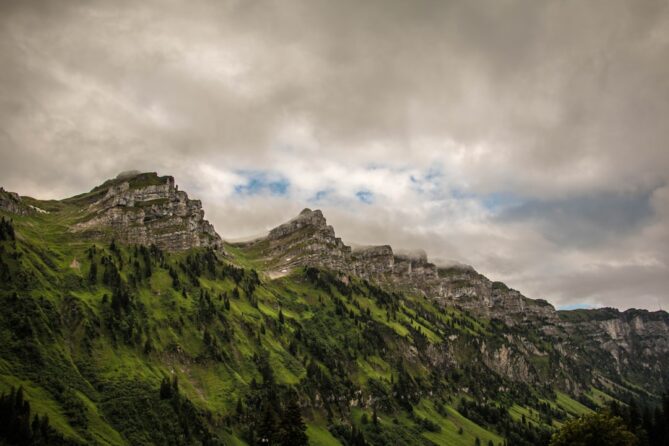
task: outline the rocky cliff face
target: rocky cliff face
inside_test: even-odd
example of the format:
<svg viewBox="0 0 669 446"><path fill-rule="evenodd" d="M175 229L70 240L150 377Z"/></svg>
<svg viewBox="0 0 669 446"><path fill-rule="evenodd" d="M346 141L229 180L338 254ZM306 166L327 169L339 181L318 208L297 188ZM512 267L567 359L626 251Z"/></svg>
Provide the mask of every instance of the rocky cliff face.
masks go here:
<svg viewBox="0 0 669 446"><path fill-rule="evenodd" d="M328 225L321 211L305 209L294 219L271 230L266 239L267 247L264 254L275 261L278 267L284 269L301 265L315 265L336 270L340 270L341 265L345 264L350 255L351 249L335 236L334 229Z"/></svg>
<svg viewBox="0 0 669 446"><path fill-rule="evenodd" d="M87 194L69 199L69 201L86 205L86 216L71 227L72 231L84 233L93 237L115 238L122 243L150 245L154 244L160 248L169 251L177 251L200 247L210 247L222 250L222 240L208 221L204 219L204 213L200 201L190 199L186 193L178 190L173 177L169 176L160 177L154 172L130 176L126 176L109 181Z"/></svg>
<svg viewBox="0 0 669 446"><path fill-rule="evenodd" d="M21 198L17 193L6 191L4 188L0 187L0 210L19 215L27 215L33 212L33 211L28 205L24 204Z"/></svg>
<svg viewBox="0 0 669 446"><path fill-rule="evenodd" d="M662 371L669 369L669 316L666 312L650 313L645 311L587 310L572 312L558 312L547 301L530 299L500 282L494 282L464 264L441 268L429 262L425 254L397 254L387 245L351 249L336 236L333 227L328 225L321 211L306 209L294 219L270 231L267 237L245 245L261 255L271 269L285 272L298 266L311 266L333 270L345 276L357 276L388 289L423 295L446 305L464 309L474 316L502 322L507 328L502 342L488 344L484 341L479 347L480 359L492 370L515 381L530 382L552 382L569 392L579 393L587 390L590 382L612 377L619 381L633 376L635 382L647 380L650 388L662 387ZM555 349L546 349L549 344Z"/></svg>
<svg viewBox="0 0 669 446"><path fill-rule="evenodd" d="M611 308L604 309L564 311L559 312L560 318L559 328L563 334L561 344L567 352L583 352L582 356L595 360L599 364L606 364L617 373L632 373L644 381L655 380L669 369L669 314L663 311L652 312L633 309L622 312Z"/></svg>
<svg viewBox="0 0 669 446"><path fill-rule="evenodd" d="M382 285L436 299L444 303L461 307L481 316L501 319L510 325L528 318L536 319L556 320L557 316L553 307L545 301L531 300L497 282L492 282L467 265L441 269L429 262L425 253L413 254L396 254L390 245L372 246L353 249L336 236L333 227L328 225L321 211L305 209L294 219L271 230L265 239L258 240L251 244L262 247L264 256L274 268L283 271L298 266L312 266L331 269L345 274L357 276Z"/></svg>

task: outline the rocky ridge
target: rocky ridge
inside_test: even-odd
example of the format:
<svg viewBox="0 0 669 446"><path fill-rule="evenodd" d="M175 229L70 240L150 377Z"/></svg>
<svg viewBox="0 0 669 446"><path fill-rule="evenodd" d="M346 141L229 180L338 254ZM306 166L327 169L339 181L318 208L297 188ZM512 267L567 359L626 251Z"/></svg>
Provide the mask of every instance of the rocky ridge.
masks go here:
<svg viewBox="0 0 669 446"><path fill-rule="evenodd" d="M498 318L511 325L527 317L555 321L557 317L554 307L544 301L530 299L498 282L491 281L468 266L455 266L441 268L428 261L426 254L396 254L390 245L370 246L353 249L336 236L333 227L329 225L320 210L305 209L295 218L271 230L266 238L254 241L251 245L261 246L265 257L275 269L285 271L298 266L312 266L324 268L359 277L389 287L422 295L466 309L489 318Z"/></svg>
<svg viewBox="0 0 669 446"><path fill-rule="evenodd" d="M172 176L159 176L155 173L144 173L133 175L125 175L109 181L87 193L64 201L85 205L85 217L70 227L72 231L89 235L95 238L107 238L112 237L123 243L149 245L154 244L163 250L178 251L200 247L209 247L222 250L222 240L213 227L204 217L201 201L188 198L187 193L178 189Z"/></svg>
<svg viewBox="0 0 669 446"><path fill-rule="evenodd" d="M534 382L543 372L543 379L555 380L561 388L577 393L588 390L585 381L573 378L581 367L596 359L599 372L591 370L593 380L605 380L604 376L623 376L633 372L639 380L648 381L651 386L661 387L661 371L669 369L669 313L640 310L619 311L614 309L557 311L547 301L530 299L500 282L494 282L465 265L439 267L428 261L426 254L398 254L388 245L372 246L353 249L336 236L333 228L327 222L321 211L305 209L294 219L271 230L266 238L245 244L245 248L257 248L270 268L286 272L296 267L311 266L339 272L342 276L358 276L389 289L414 293L467 311L475 316L499 320L509 327L520 327L507 333L502 343L490 344L483 343L478 346L482 361L491 369L515 381ZM523 333L523 325L536 330L560 352L560 359L551 358ZM552 363L561 370L539 372L538 364Z"/></svg>

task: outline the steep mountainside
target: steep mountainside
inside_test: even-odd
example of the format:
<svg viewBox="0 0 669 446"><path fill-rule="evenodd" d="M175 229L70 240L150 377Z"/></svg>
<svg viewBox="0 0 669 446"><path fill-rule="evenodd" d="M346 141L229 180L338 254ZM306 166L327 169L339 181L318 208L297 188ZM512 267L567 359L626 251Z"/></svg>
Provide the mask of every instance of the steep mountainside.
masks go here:
<svg viewBox="0 0 669 446"><path fill-rule="evenodd" d="M294 219L270 231L267 237L241 246L260 253L273 268L286 271L295 266L316 266L337 271L375 282L389 289L423 295L446 305L457 305L479 316L503 320L508 324L529 319L557 322L557 315L553 307L545 301L529 299L499 282L492 282L468 266L456 266L448 268L439 268L428 261L426 256L396 255L389 245L373 246L353 250L336 237L333 228L327 224L321 211L305 209Z"/></svg>
<svg viewBox="0 0 669 446"><path fill-rule="evenodd" d="M543 378L530 376L530 363L538 358L546 359L549 352L540 345L509 332L505 337L505 343L492 351L485 343L480 354L488 366L512 379L559 382L566 390L583 391L583 382L571 377L579 375L577 369L588 363L587 356L599 358L589 372L591 381L613 373L620 379L633 374L637 381L656 391L666 385L667 371L669 364L669 315L665 312L649 312L641 310L629 310L623 313L613 309L565 311L558 313L547 301L530 299L500 282L493 282L466 265L440 268L429 262L425 255L396 255L389 245L375 246L353 249L336 236L333 227L328 225L321 211L304 209L296 218L270 231L267 237L238 245L242 249L263 260L258 267L268 266L284 274L299 266L320 267L369 281L387 290L423 296L443 306L452 306L479 318L501 323L510 329L519 326L530 327L549 339L561 356L555 363L560 367Z"/></svg>
<svg viewBox="0 0 669 446"><path fill-rule="evenodd" d="M169 251L177 251L200 247L211 247L219 249L223 246L220 237L209 222L205 220L200 200L190 200L187 194L176 187L173 176L160 177L154 173L122 175L95 188L89 193L65 200L68 204L81 205L84 216L70 227L72 231L79 232L84 236L103 239L113 237L122 243L147 245L154 244L161 249Z"/></svg>
<svg viewBox="0 0 669 446"><path fill-rule="evenodd" d="M388 246L353 249L339 239L320 211L307 210L255 242L226 245L203 216L200 203L178 190L172 177L132 173L108 181L88 193L60 201L41 201L0 190L0 390L10 395L0 400L0 417L35 444L163 445L168 444L302 444L303 420L310 445L463 445L486 444L542 445L564 420L615 400L654 403L669 384L669 315L664 312L601 310L556 311L548 302L529 299L465 266L438 268L423 255L399 255ZM0 444L20 441L8 439L0 427ZM21 410L4 411L4 400Z"/></svg>

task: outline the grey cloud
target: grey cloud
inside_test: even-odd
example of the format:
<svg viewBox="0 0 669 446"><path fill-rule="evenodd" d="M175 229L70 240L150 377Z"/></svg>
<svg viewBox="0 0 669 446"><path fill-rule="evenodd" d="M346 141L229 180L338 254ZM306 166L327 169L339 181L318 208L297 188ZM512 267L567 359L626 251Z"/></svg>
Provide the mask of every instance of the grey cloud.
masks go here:
<svg viewBox="0 0 669 446"><path fill-rule="evenodd" d="M607 193L592 195L582 195L574 198L545 201L531 200L504 210L495 218L502 222L531 221L540 228L547 239L564 246L588 246L606 243L614 243L648 223L653 216L653 211L650 201L652 191L633 194Z"/></svg>
<svg viewBox="0 0 669 446"><path fill-rule="evenodd" d="M364 2L315 0L50 2L46 0L0 1L0 183L8 189L48 199L76 194L125 169L155 170L175 175L183 188L201 196L220 232L231 237L261 231L302 209L319 190L329 189L341 201L325 203L330 217L347 239L360 243L394 243L406 248L426 248L431 256L471 263L487 274L510 281L514 287L558 300L567 298L551 280L558 276L573 277L574 285L592 280L592 287L570 287L577 299L594 295L598 283L602 285L598 299L619 302L606 283L617 272L611 268L575 274L581 264L604 264L609 257L625 257L643 271L657 267L656 286L645 294L649 306L669 299L660 285L668 260L661 252L667 245L669 220L662 196L651 190L669 182L669 62L669 4L663 0L600 0L589 2L378 0ZM232 197L230 176L242 168L278 173L295 185L288 197ZM402 188L401 169L424 171L437 165L444 177L431 195L418 196ZM450 197L456 188L468 197L510 193L525 204L498 217L474 200ZM376 199L366 208L353 207L346 199L354 190L370 190ZM389 165L397 170L366 185L364 165ZM321 169L332 184L322 184L314 173ZM393 193L383 194L383 180Z"/></svg>

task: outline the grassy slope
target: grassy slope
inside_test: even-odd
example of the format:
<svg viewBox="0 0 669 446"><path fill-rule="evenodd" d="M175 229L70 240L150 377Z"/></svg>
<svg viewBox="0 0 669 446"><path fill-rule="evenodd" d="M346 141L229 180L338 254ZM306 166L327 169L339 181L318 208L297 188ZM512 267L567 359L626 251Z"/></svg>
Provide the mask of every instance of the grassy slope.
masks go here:
<svg viewBox="0 0 669 446"><path fill-rule="evenodd" d="M66 226L82 216L74 203L34 202L52 213L23 217L12 216L17 233L16 252L21 252L21 261L13 261L7 253L13 249L4 241L4 258L15 271L28 271L31 285L19 290L21 295L47 299L54 307L84 316L79 320L66 325L62 331L50 333L51 344L38 346L49 367L37 370L10 349L4 350L0 366L0 385L3 391L13 385L23 385L37 412L47 414L55 427L69 437L96 444L129 444L127 435L118 432L124 428L100 402L113 398L106 388L111 384L138 382L157 389L163 377L177 376L184 396L218 420L232 416L237 400L247 395L251 381L261 379L252 356L266 350L278 385L301 385L307 381L306 363L313 360L331 379L367 390L369 382L377 382L388 388L399 377L398 363L402 361L415 380L425 383L433 370L422 360L406 357L406 350L423 336L424 342L435 346L447 343L454 332L462 339L492 336L488 321L477 320L453 308L441 309L423 299L407 296L397 304L394 316L388 319L388 309L365 292L365 284L359 283L350 296L315 285L298 272L270 282L266 277L254 293L257 306L241 292L238 299L230 298L230 310L224 310L220 295L230 295L239 287L232 279L203 274L196 288L181 270L178 277L187 290L186 299L174 287L166 269L154 264L152 277L141 281L134 292L135 304L144 314L136 341L123 343L103 323L109 307L102 300L112 290L100 283L101 270L94 285L86 283L90 264L86 252L94 243L78 239ZM414 405L414 414L440 426L439 432L420 431L413 420L393 402L389 413L378 415L383 427L402 430L410 441L429 440L437 444L473 444L475 437L498 444L502 437L462 416L454 407L448 406L446 417L435 411L434 400L423 398ZM329 422L323 409L316 409L309 414L308 436L313 444L339 444L326 427L332 422L354 423L362 430L368 429L354 416L336 412ZM88 419L86 427L77 426L66 415L62 400L49 386L67 375L64 385L74 389L73 396ZM199 290L207 290L222 321L201 322L196 317ZM253 252L232 248L232 263L245 267L263 268L262 260L253 257ZM574 416L590 410L560 392L555 404ZM370 353L367 347L373 335L365 331L364 324L385 327L380 336L386 348ZM221 359L212 359L202 339L205 328L220 340ZM237 428L227 429L219 422L210 425L226 442L242 444ZM301 343L295 356L287 348L299 330L310 335L317 347ZM444 395L459 396L460 388L443 376L438 387ZM327 369L328 355L345 362L344 373ZM177 268L187 254L168 255L164 265ZM110 254L109 249L98 244L95 262ZM119 258L133 259L133 248L121 247ZM515 404L510 411L515 420L528 410ZM2 329L4 339L11 339L13 329L5 324ZM120 272L125 281L131 278L128 264ZM325 357L314 356L313 348L327 351ZM147 354L142 347L149 338L153 347ZM337 314L338 302L351 316ZM278 324L279 309L287 322ZM463 346L462 358L471 353ZM6 299L12 290L8 288L3 292ZM48 377L37 383L35 377ZM541 424L539 417L531 422Z"/></svg>

